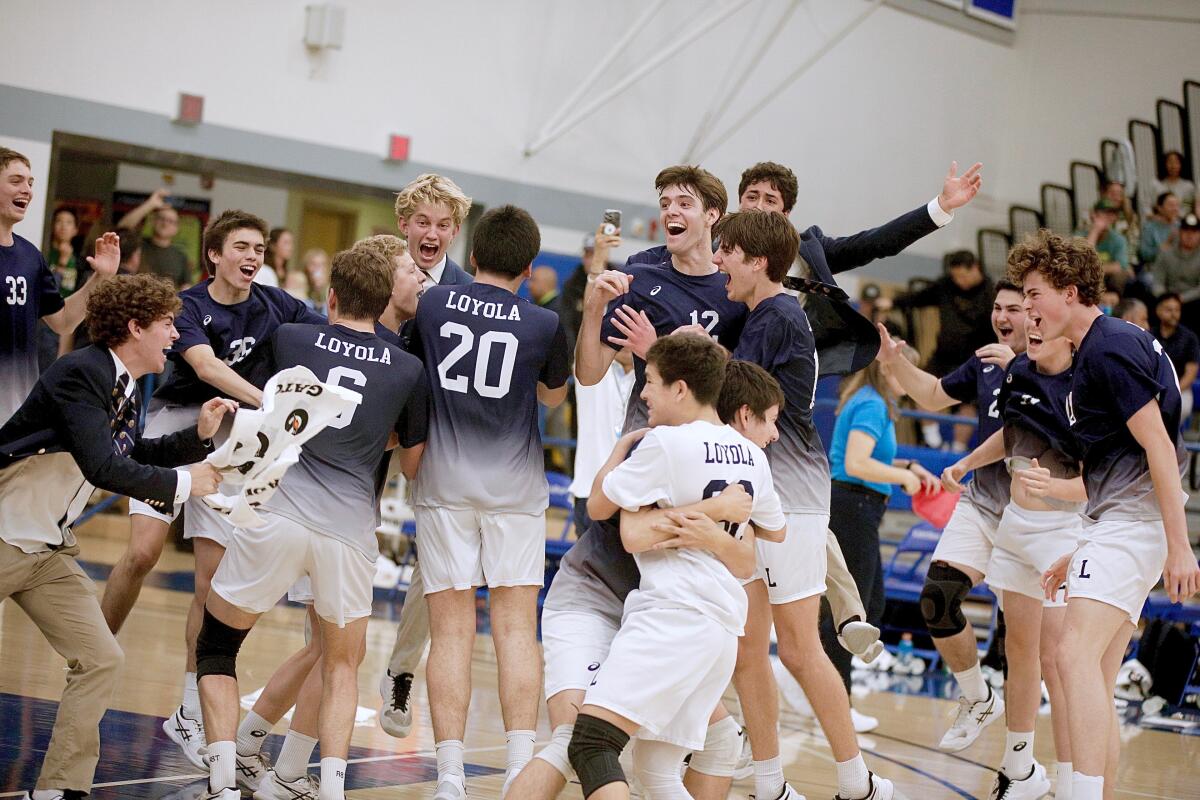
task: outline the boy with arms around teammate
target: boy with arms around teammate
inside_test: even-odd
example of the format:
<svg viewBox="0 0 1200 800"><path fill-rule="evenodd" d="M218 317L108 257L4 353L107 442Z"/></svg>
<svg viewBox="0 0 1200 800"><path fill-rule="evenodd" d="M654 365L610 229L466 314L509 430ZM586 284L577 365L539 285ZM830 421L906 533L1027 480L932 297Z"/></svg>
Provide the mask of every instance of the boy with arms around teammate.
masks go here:
<svg viewBox="0 0 1200 800"><path fill-rule="evenodd" d="M1112 702L1116 674L1144 602L1161 574L1170 600L1183 602L1200 588L1200 570L1188 540L1180 478L1184 455L1179 429L1180 394L1174 369L1160 344L1147 331L1101 314L1097 304L1103 290L1103 273L1096 251L1081 239L1065 239L1044 230L1013 248L1009 255L1009 278L1024 288L1026 309L1045 337L1067 336L1078 349L1065 411L1083 456L1083 476L1088 498L1080 547L1057 561L1043 579L1048 596L1067 580L1068 594L1065 629L1058 649L1067 697L1073 765L1072 800L1099 800L1115 779L1120 744L1118 724Z"/></svg>
<svg viewBox="0 0 1200 800"><path fill-rule="evenodd" d="M731 677L746 612L746 598L736 579L755 573L754 535L742 526L705 526L699 531L686 529L677 535L647 532L622 524L621 536L625 549L635 554L641 575L639 588L627 598L622 625L588 692L577 719L569 749L569 759L581 781L585 798L628 798L628 787L617 758L632 734L641 731L634 752L635 771L651 796L686 797L678 772L687 751L702 749L709 719ZM716 410L727 356L708 336L681 334L658 340L647 354L646 384L642 392L653 428L627 460L620 446L598 474L589 501L589 515L597 519L637 513L645 506L677 507L696 502L724 490L729 483L740 483L754 499L750 519L764 532L778 536L785 524L763 451L721 421ZM682 674L669 667L681 663L690 665Z"/></svg>
<svg viewBox="0 0 1200 800"><path fill-rule="evenodd" d="M566 396L569 367L567 337L555 313L515 296L540 247L540 233L530 214L510 205L490 209L476 224L471 256L476 281L464 286L439 285L427 289L417 310L411 349L424 360L433 399L428 453L414 486L413 503L431 626L431 648L427 664L427 680L438 761L437 800L458 800L465 796L463 740L470 697L471 650L475 634L475 587L486 584L490 590L493 639L497 654L501 708L508 739L508 771L510 780L532 756L542 666L536 635L537 594L544 581L545 512L548 500L536 405L558 406Z"/></svg>
<svg viewBox="0 0 1200 800"><path fill-rule="evenodd" d="M976 633L962 611L962 603L969 592L985 578L1001 516L1010 499L1009 483L1002 463L979 465L941 536L932 557L921 596L921 612L934 643L958 683L961 694L954 721L940 741L939 748L951 752L961 751L974 743L985 727L1003 716L1004 702L984 680L978 656ZM998 405L1006 367L1017 354L1026 351L1025 318L1020 286L1003 280L998 284L990 321L998 342L984 347L957 369L940 379L911 363L899 353L903 343L892 339L884 327L879 325L881 344L878 356L913 400L924 409L938 411L961 402L974 404L978 413L978 438L984 442L1003 427ZM966 457L943 471L943 485L949 491L964 491L959 482L973 465Z"/></svg>
<svg viewBox="0 0 1200 800"><path fill-rule="evenodd" d="M324 381L360 392L363 400L304 446L300 457L262 508L263 526L236 532L214 576L197 645L197 664L208 738L209 798L235 798L235 734L239 703L234 665L239 647L258 617L270 609L298 578L309 576L322 639L323 689L320 729L322 749L321 800L341 800L357 695L357 674L371 605L382 463L391 442L399 442L403 473L413 478L422 454L427 424L427 391L424 370L417 359L374 335L374 325L392 296L396 265L375 251L356 249L340 252L333 259L329 300L330 324L281 325L268 346L271 371L302 364Z"/></svg>
<svg viewBox="0 0 1200 800"><path fill-rule="evenodd" d="M895 797L892 783L869 772L858 748L845 687L821 645L818 624L820 597L825 588L830 475L824 450L812 422L818 364L814 337L803 308L783 289L782 280L795 258L800 237L783 215L755 209L727 215L715 231L722 238L714 260L727 280L726 291L730 300L745 304L750 310L733 356L760 364L780 382L786 401L779 418L779 440L766 449L787 518L788 536L782 543L762 542L758 545L759 572L745 586L751 608L734 678L741 699L753 751L757 796L774 799L799 796L784 780L778 753L778 694L769 661L769 633L773 620L779 641L779 657L809 696L837 763L839 799Z"/></svg>

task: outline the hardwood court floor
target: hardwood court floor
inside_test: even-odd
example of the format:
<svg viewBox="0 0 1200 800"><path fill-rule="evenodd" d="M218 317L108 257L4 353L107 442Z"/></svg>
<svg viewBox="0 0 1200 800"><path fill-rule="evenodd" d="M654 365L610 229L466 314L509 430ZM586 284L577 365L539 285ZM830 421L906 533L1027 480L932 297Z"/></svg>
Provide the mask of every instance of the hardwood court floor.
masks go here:
<svg viewBox="0 0 1200 800"><path fill-rule="evenodd" d="M178 705L184 664L183 625L190 594L192 559L168 547L120 636L128 661L104 723L102 757L94 798L192 798L198 796L201 778L160 730L161 721ZM880 718L879 729L859 738L870 768L894 781L909 798L986 798L1003 746L1003 724L992 725L972 748L960 754L942 754L935 747L953 706L949 701L883 691L855 701L860 710ZM12 796L32 786L64 681L63 663L14 603L0 605L0 797ZM375 721L354 729L347 795L355 800L429 798L436 773L423 676L414 685L417 713L413 734L401 741L386 735ZM1200 737L1127 728L1117 798L1200 798ZM473 669L474 687L466 744L469 798L497 798L503 780L504 740L496 692L496 669L489 636L481 634L476 641ZM284 656L303 644L303 613L296 607L279 606L265 616L245 644L238 667L242 695L261 687ZM829 748L811 722L784 719L783 756L789 781L812 800L832 797L837 791ZM108 514L79 528L83 560L95 576L102 576L124 549L129 527L124 517ZM395 634L395 613L384 603L370 623L367 655L360 673L360 706L378 708L378 682ZM1038 721L1037 758L1053 771L1054 758L1048 717ZM754 786L749 782L735 785L731 798L745 799ZM538 739L544 742L549 733L543 706ZM580 798L578 786L570 786L563 797ZM266 749L277 753L279 739L273 738Z"/></svg>

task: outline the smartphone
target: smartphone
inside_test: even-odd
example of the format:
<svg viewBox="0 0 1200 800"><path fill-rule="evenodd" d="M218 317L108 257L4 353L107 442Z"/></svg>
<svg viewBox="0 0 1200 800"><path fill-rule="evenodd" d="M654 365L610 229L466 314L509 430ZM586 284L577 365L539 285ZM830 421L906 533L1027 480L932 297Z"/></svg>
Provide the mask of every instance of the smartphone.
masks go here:
<svg viewBox="0 0 1200 800"><path fill-rule="evenodd" d="M603 225L602 230L604 234L611 235L616 233L620 229L622 212L617 209L606 209L603 214L602 221Z"/></svg>

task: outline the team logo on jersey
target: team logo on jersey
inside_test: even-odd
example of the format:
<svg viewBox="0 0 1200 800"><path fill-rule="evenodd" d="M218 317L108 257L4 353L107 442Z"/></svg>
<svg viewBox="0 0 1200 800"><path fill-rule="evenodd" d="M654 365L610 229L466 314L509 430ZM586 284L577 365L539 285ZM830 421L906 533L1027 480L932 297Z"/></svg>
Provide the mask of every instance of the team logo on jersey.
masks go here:
<svg viewBox="0 0 1200 800"><path fill-rule="evenodd" d="M284 429L294 436L299 434L307 427L309 420L309 414L303 409L296 409L289 414L285 422Z"/></svg>
<svg viewBox="0 0 1200 800"><path fill-rule="evenodd" d="M652 296L656 295L661 291L662 285L657 285L648 293Z"/></svg>
<svg viewBox="0 0 1200 800"><path fill-rule="evenodd" d="M206 315L203 320L203 325L206 326L211 323L212 319L212 315Z"/></svg>
<svg viewBox="0 0 1200 800"><path fill-rule="evenodd" d="M989 373L994 370L994 365L988 365L983 368L982 372L985 374Z"/></svg>

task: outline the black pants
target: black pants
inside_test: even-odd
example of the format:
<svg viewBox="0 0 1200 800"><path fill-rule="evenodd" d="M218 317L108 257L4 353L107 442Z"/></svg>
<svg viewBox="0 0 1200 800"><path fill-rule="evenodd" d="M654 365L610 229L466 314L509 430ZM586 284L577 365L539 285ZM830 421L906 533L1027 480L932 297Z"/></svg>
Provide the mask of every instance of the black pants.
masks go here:
<svg viewBox="0 0 1200 800"><path fill-rule="evenodd" d="M831 506L830 529L837 539L842 550L849 570L855 581L867 614L867 622L877 626L881 623L885 603L879 529L888 500L882 494L834 480L831 490ZM837 632L827 604L823 604L821 624L821 637L825 651L840 673L848 691L851 683L851 655L837 641Z"/></svg>

